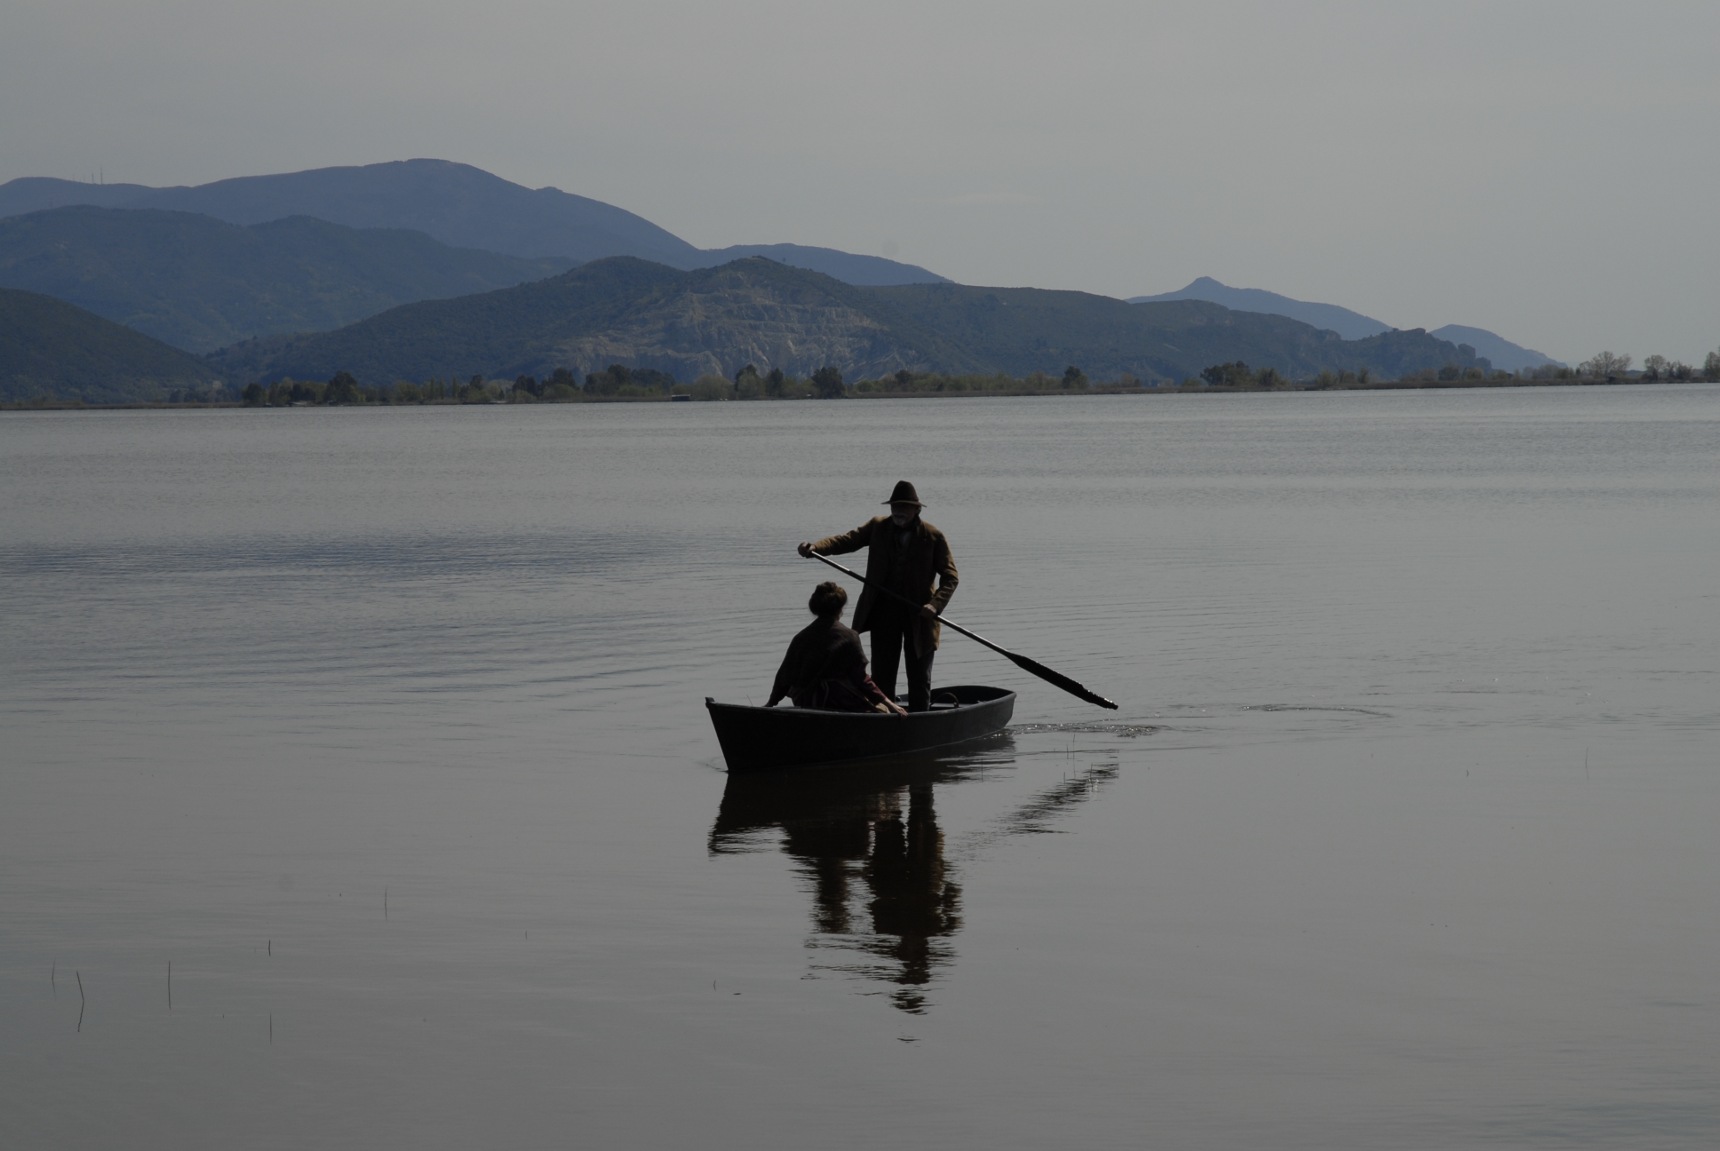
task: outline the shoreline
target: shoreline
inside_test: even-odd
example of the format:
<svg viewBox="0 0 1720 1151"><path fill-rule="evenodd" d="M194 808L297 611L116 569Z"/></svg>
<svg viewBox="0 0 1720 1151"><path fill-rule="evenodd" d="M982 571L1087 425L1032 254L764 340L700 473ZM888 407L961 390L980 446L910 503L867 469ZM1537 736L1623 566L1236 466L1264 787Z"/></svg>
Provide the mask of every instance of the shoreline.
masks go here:
<svg viewBox="0 0 1720 1151"><path fill-rule="evenodd" d="M698 397L683 393L619 396L583 396L567 399L494 399L471 402L446 399L412 402L364 402L353 404L248 404L237 399L210 403L155 401L128 403L107 403L52 399L0 403L0 413L88 411L276 410L331 407L390 408L521 406L572 406L592 404L729 403L779 403L826 402L830 399L866 401L891 400L981 400L985 399L1102 396L1150 396L1220 394L1278 394L1335 392L1589 387L1686 386L1720 382L1708 380L1562 379L1512 379L1500 380L1402 380L1321 384L1313 381L1268 388L1202 384L1177 384L1154 387L1137 385L1092 385L1078 389L1055 388L867 391L850 390L841 397L788 396Z"/></svg>

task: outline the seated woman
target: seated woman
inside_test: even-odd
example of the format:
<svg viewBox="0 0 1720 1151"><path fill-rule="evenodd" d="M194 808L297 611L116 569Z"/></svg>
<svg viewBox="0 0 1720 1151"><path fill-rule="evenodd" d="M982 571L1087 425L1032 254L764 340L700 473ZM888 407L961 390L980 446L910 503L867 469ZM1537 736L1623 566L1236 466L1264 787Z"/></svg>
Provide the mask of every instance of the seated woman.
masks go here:
<svg viewBox="0 0 1720 1151"><path fill-rule="evenodd" d="M874 711L903 715L907 712L878 688L867 673L867 660L858 635L839 621L848 596L841 586L828 580L815 588L808 605L817 619L793 638L775 680L766 707L774 707L787 695L798 708L861 712Z"/></svg>

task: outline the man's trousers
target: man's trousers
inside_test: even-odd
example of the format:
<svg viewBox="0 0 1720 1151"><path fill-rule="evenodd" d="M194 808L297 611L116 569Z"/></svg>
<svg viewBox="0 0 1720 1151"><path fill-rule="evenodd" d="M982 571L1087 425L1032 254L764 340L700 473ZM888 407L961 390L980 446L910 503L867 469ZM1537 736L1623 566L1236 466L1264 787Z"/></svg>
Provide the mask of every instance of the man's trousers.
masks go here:
<svg viewBox="0 0 1720 1151"><path fill-rule="evenodd" d="M928 642L923 653L916 656L911 631L918 626L917 620L888 617L874 620L869 628L871 649L871 677L882 691L895 699L898 668L905 656L908 691L907 709L912 712L928 711L930 700L930 673L935 650Z"/></svg>

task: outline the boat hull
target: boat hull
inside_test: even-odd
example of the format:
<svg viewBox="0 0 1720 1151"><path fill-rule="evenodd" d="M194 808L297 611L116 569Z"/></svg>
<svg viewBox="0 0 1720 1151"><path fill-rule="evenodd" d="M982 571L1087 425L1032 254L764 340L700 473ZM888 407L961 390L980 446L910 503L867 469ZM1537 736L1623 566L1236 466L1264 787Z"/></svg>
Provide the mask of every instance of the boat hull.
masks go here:
<svg viewBox="0 0 1720 1151"><path fill-rule="evenodd" d="M938 688L935 700L954 699L954 706L935 704L930 711L901 716L878 713L851 713L787 707L768 708L718 703L708 697L705 701L730 772L747 772L898 756L950 746L1001 731L1011 719L1016 694L997 687L967 685Z"/></svg>

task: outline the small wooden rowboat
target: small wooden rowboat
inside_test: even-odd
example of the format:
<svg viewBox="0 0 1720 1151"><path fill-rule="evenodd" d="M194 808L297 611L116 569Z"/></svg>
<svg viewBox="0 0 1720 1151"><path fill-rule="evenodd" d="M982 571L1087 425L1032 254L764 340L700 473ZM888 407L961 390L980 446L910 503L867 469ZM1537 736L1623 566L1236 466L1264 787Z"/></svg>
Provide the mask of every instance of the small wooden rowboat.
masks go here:
<svg viewBox="0 0 1720 1151"><path fill-rule="evenodd" d="M782 707L772 708L717 703L708 696L705 701L730 772L745 772L895 756L940 748L996 733L1009 724L1016 694L997 687L966 685L936 689L931 710L905 716Z"/></svg>

